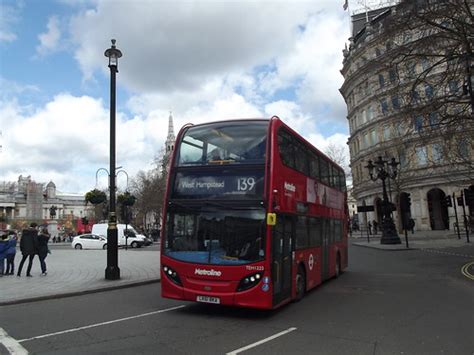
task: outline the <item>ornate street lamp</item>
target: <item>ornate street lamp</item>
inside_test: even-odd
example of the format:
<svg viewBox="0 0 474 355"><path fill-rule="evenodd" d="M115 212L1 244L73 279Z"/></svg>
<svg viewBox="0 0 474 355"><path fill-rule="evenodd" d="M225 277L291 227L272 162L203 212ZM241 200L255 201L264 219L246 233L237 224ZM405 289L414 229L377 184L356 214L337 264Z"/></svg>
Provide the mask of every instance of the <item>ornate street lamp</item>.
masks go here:
<svg viewBox="0 0 474 355"><path fill-rule="evenodd" d="M107 267L105 271L105 278L109 280L115 280L120 279L120 270L118 266L118 234L117 227L116 204L116 159L115 155L116 143L115 137L116 131L115 127L116 117L116 96L116 74L118 71L118 58L122 57L122 52L116 48L115 44L116 40L112 39L112 46L105 51L104 55L109 58L109 66L111 75L110 96L110 153L109 186L110 195L109 202L109 214L107 234Z"/></svg>
<svg viewBox="0 0 474 355"><path fill-rule="evenodd" d="M401 244L401 241L396 230L396 228L391 215L393 205L389 201L385 181L387 178L391 179L395 179L397 175L397 167L399 163L395 161L395 157L391 159L390 162L383 160L380 155L374 163L371 159L366 167L368 169L370 178L373 182L379 179L382 181L383 192L382 211L382 231L381 244Z"/></svg>

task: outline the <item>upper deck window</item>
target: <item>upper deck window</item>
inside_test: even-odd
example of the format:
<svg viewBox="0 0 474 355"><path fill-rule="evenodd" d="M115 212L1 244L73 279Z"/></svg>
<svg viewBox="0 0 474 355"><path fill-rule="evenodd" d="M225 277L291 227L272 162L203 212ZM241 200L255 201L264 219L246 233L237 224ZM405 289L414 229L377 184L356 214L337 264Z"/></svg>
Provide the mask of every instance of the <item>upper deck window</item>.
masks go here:
<svg viewBox="0 0 474 355"><path fill-rule="evenodd" d="M179 144L179 155L177 163L178 166L213 165L228 164L261 164L265 163L266 141L269 121L235 121L233 122L219 122L203 125L188 128Z"/></svg>

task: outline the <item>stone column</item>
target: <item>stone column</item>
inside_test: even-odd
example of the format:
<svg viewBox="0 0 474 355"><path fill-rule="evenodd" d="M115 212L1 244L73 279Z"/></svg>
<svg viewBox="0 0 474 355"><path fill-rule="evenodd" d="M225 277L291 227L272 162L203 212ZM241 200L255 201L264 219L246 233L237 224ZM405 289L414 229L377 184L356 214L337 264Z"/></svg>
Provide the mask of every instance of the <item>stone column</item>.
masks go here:
<svg viewBox="0 0 474 355"><path fill-rule="evenodd" d="M420 226L420 230L431 230L430 223L429 211L428 206L427 189L424 188L419 190L420 202L420 207L421 211L420 215Z"/></svg>

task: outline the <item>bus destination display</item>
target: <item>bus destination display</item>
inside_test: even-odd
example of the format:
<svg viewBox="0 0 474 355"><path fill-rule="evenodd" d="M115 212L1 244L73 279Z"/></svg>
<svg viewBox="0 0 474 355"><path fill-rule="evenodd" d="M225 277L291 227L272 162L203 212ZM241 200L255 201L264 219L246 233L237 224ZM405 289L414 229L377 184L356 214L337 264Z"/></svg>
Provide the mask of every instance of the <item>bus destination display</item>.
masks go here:
<svg viewBox="0 0 474 355"><path fill-rule="evenodd" d="M263 189L263 172L238 172L240 173L213 176L209 175L190 173L179 173L176 175L175 186L173 197L176 198L223 198L227 197L236 198L257 198L262 195Z"/></svg>

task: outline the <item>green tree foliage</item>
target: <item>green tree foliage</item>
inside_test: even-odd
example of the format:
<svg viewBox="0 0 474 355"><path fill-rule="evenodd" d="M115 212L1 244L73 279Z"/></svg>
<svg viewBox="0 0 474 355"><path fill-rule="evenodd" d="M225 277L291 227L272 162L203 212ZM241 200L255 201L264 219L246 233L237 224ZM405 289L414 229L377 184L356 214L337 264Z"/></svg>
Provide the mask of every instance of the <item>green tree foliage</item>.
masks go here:
<svg viewBox="0 0 474 355"><path fill-rule="evenodd" d="M127 191L127 192L120 194L117 197L117 202L122 205L127 206L132 206L135 204L136 198L135 196L131 194Z"/></svg>
<svg viewBox="0 0 474 355"><path fill-rule="evenodd" d="M97 189L94 189L86 193L85 198L86 203L90 203L94 205L97 205L102 203L106 201L107 199L106 193Z"/></svg>
<svg viewBox="0 0 474 355"><path fill-rule="evenodd" d="M91 203L94 207L93 217L95 221L99 221L105 219L107 219L108 211L107 196L105 192L97 189L94 189L86 193L85 198L86 204Z"/></svg>

